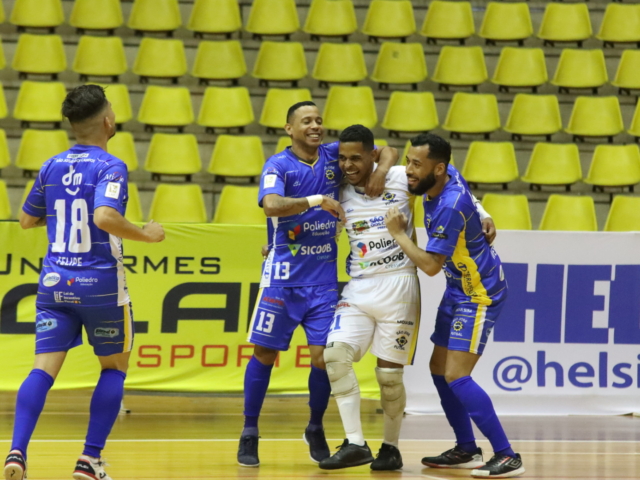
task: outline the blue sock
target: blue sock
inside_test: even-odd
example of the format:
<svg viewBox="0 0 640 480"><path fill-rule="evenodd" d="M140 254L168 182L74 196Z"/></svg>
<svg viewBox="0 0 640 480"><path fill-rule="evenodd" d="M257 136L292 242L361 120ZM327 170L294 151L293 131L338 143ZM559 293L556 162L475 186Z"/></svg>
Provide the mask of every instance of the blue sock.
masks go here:
<svg viewBox="0 0 640 480"><path fill-rule="evenodd" d="M445 413L446 417L456 436L456 444L465 452L471 453L475 452L478 448L476 444L470 417L466 409L458 399L447 383L444 376L431 374L440 398L442 407Z"/></svg>
<svg viewBox="0 0 640 480"><path fill-rule="evenodd" d="M309 424L310 428L322 428L323 422L323 417L328 405L331 392L331 387L327 372L312 365L308 382L309 396L309 405L311 410L311 414Z"/></svg>
<svg viewBox="0 0 640 480"><path fill-rule="evenodd" d="M264 365L253 355L246 368L244 380L244 407L245 423L242 435L258 435L258 420L268 387L273 365Z"/></svg>
<svg viewBox="0 0 640 480"><path fill-rule="evenodd" d="M27 448L32 435L44 406L48 392L54 383L54 379L46 372L40 369L33 369L22 384L18 392L16 403L16 409L14 425L13 440L11 450L19 450L26 459L27 453Z"/></svg>
<svg viewBox="0 0 640 480"><path fill-rule="evenodd" d="M120 411L124 388L124 382L126 378L126 374L121 371L113 369L106 369L101 372L100 377L93 394L90 405L90 414L89 425L83 455L100 458L102 450Z"/></svg>
<svg viewBox="0 0 640 480"><path fill-rule="evenodd" d="M515 456L515 454L511 448L505 433L497 416L490 398L486 392L469 376L465 376L451 382L449 386L459 400L466 409L476 425L482 433L490 442L495 453L499 453L504 455Z"/></svg>

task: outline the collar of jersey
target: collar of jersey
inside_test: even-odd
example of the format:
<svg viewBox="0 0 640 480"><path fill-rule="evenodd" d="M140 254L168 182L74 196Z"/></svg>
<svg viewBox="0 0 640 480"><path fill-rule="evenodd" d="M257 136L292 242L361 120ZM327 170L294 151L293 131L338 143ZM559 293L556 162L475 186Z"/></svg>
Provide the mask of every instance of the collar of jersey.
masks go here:
<svg viewBox="0 0 640 480"><path fill-rule="evenodd" d="M308 162L303 159L294 153L291 147L289 145L287 148L287 152L288 152L299 162L303 164L312 168L313 168L318 161L320 157L319 151L318 150L318 155L316 159L311 163Z"/></svg>

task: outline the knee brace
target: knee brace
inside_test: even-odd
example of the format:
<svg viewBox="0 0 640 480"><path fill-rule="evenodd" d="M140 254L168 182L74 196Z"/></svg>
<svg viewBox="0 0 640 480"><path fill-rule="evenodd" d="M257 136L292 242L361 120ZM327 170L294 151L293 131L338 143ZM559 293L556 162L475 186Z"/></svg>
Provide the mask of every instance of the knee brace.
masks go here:
<svg viewBox="0 0 640 480"><path fill-rule="evenodd" d="M380 386L381 394L381 402L384 413L392 418L403 414L406 404L406 394L403 382L403 374L404 372L402 368L385 368L375 367L377 380Z"/></svg>
<svg viewBox="0 0 640 480"><path fill-rule="evenodd" d="M327 373L330 381L333 394L337 397L353 395L359 393L359 387L352 364L355 352L351 346L342 342L331 342L324 351L324 357Z"/></svg>

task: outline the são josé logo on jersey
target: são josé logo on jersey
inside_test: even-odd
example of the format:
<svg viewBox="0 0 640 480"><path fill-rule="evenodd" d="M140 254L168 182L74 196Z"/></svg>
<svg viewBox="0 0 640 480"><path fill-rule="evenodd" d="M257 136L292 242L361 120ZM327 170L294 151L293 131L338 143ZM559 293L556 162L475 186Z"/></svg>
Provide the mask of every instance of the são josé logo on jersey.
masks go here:
<svg viewBox="0 0 640 480"><path fill-rule="evenodd" d="M388 205L399 202L396 199L396 194L394 193L388 192L384 192L384 193L381 198L385 203L385 205Z"/></svg>
<svg viewBox="0 0 640 480"><path fill-rule="evenodd" d="M326 169L325 171L325 175L328 180L333 180L335 177L335 172L332 170L334 169Z"/></svg>
<svg viewBox="0 0 640 480"><path fill-rule="evenodd" d="M360 252L359 256L362 258L364 257L367 252L367 245L361 242L360 241L357 245L357 246L360 250Z"/></svg>

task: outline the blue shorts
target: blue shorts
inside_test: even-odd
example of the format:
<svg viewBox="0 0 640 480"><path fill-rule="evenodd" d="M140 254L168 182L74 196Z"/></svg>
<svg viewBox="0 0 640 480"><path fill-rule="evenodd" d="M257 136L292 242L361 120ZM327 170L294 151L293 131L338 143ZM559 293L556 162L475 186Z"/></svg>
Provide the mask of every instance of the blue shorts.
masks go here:
<svg viewBox="0 0 640 480"><path fill-rule="evenodd" d="M464 299L450 296L446 292L439 306L435 324L435 330L430 339L434 344L451 350L468 352L482 356L488 337L503 307L506 299L506 292L493 299L493 303L489 306L471 302L470 298Z"/></svg>
<svg viewBox="0 0 640 480"><path fill-rule="evenodd" d="M333 320L334 313L338 298L338 289L337 284L326 284L328 285L301 287L268 287L260 289L251 322L248 342L275 350L282 351L288 350L294 331L298 325L302 325L309 345L326 345L330 326Z"/></svg>
<svg viewBox="0 0 640 480"><path fill-rule="evenodd" d="M82 326L86 330L89 342L93 346L95 354L99 356L107 356L131 351L133 346L134 328L134 323L131 303L125 306L107 307L94 307L43 305L36 305L36 354L67 351L82 344Z"/></svg>

